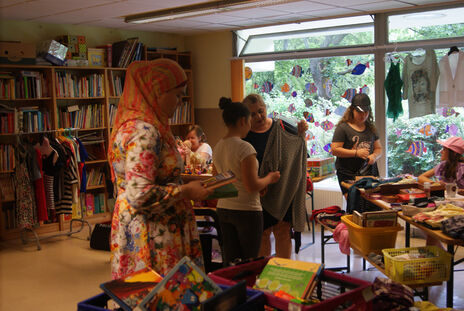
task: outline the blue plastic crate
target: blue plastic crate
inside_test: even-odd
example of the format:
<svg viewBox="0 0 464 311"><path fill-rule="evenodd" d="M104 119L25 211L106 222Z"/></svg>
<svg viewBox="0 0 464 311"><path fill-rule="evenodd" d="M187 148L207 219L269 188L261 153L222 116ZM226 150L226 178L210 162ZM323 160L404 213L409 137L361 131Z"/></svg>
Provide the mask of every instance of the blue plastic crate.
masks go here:
<svg viewBox="0 0 464 311"><path fill-rule="evenodd" d="M234 308L233 311L255 311L264 310L265 298L264 294L260 291L247 289L247 301L243 304ZM107 311L107 302L111 299L106 293L102 293L78 303L77 311ZM230 286L218 284L220 287L224 289L228 288Z"/></svg>

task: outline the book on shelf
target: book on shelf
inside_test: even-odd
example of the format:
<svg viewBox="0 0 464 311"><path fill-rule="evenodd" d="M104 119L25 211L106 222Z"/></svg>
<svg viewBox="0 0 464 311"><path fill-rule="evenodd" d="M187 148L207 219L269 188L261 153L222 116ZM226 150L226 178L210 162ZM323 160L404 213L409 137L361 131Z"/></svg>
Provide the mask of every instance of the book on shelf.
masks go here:
<svg viewBox="0 0 464 311"><path fill-rule="evenodd" d="M155 286L134 310L142 311L155 310L200 310L201 303L221 292L223 290L209 278L199 267L195 265L191 259L187 257L183 257L174 268L170 270L160 283Z"/></svg>
<svg viewBox="0 0 464 311"><path fill-rule="evenodd" d="M100 288L118 304L124 311L130 311L141 303L141 302L163 278L155 271L150 268L144 268L121 278L100 284Z"/></svg>
<svg viewBox="0 0 464 311"><path fill-rule="evenodd" d="M268 262L260 274L253 288L273 293L278 291L282 291L296 298L308 299L310 296L325 265L318 263L307 262L283 258L272 257Z"/></svg>

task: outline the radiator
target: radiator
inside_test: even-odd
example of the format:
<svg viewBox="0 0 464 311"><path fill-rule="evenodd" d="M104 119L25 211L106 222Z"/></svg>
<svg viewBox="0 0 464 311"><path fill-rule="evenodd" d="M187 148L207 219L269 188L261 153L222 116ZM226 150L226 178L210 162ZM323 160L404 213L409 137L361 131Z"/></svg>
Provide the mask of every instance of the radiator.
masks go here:
<svg viewBox="0 0 464 311"><path fill-rule="evenodd" d="M314 210L323 208L334 205L338 205L343 209L345 209L346 203L344 198L339 187L338 182L330 182L324 183L314 183ZM309 214L311 214L311 200L310 196L307 196L306 205Z"/></svg>

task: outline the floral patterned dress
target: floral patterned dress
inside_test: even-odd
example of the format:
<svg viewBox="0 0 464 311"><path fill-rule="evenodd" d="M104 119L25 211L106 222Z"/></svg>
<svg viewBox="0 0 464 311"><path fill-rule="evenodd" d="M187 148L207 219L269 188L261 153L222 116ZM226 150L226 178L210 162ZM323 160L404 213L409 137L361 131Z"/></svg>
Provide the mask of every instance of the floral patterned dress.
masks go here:
<svg viewBox="0 0 464 311"><path fill-rule="evenodd" d="M182 161L175 146L169 142L173 141L171 131L165 133L171 137L163 137L153 125L140 120L131 120L123 124L119 129L115 137L113 145L114 159L112 165L116 178L118 193L112 221L111 242L112 257L111 262L113 280L148 266L164 276L184 256L189 256L198 266L203 267L203 263L200 240L195 221L192 205L188 201L179 199L180 174L182 167Z"/></svg>

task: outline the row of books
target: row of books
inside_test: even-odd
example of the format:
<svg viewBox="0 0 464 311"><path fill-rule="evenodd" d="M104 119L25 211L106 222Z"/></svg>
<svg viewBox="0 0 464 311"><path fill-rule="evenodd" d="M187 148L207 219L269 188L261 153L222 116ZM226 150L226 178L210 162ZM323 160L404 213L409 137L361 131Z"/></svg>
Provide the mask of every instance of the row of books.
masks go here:
<svg viewBox="0 0 464 311"><path fill-rule="evenodd" d="M79 97L77 98L84 97L84 98L91 97L100 97L105 96L104 87L104 75L95 73L84 76L77 75L69 72L59 71L55 71L56 85L56 93L58 97Z"/></svg>
<svg viewBox="0 0 464 311"><path fill-rule="evenodd" d="M124 75L113 74L113 71L109 71L109 91L111 96L121 96L122 94L124 83Z"/></svg>
<svg viewBox="0 0 464 311"><path fill-rule="evenodd" d="M87 176L86 174L87 180L86 186L88 187L91 186L95 186L102 185L104 181L105 177L104 172L99 168L93 168L88 170L87 171Z"/></svg>
<svg viewBox="0 0 464 311"><path fill-rule="evenodd" d="M8 144L0 145L0 171L10 171L14 169L15 167L15 156L14 152L15 150L13 145Z"/></svg>
<svg viewBox="0 0 464 311"><path fill-rule="evenodd" d="M91 161L98 160L102 160L106 159L106 150L105 146L106 142L101 131L89 131L83 134L79 134L79 139L84 146L86 150L88 156L88 160Z"/></svg>
<svg viewBox="0 0 464 311"><path fill-rule="evenodd" d="M0 198L2 202L9 201L13 201L15 198L15 189L12 175L8 174L1 174L0 177L0 192L1 198Z"/></svg>
<svg viewBox="0 0 464 311"><path fill-rule="evenodd" d="M176 110L173 116L170 120L171 125L172 124L180 124L191 123L191 106L189 102L183 102Z"/></svg>
<svg viewBox="0 0 464 311"><path fill-rule="evenodd" d="M241 286L242 298L227 296L232 295L232 291L224 290L209 277L187 257L184 257L163 277L150 268L144 268L120 279L113 280L99 285L122 309L127 311L134 310L222 310L226 301L242 300L239 304L245 302L246 290L244 281L235 286ZM263 268L253 288L271 293L287 300L300 302L308 301L322 272L324 266L322 264L272 257ZM265 288L260 284L266 284ZM228 309L235 306L231 305Z"/></svg>
<svg viewBox="0 0 464 311"><path fill-rule="evenodd" d="M142 60L143 56L143 44L139 42L137 37L129 38L125 40L113 43L112 46L112 53L111 51L112 56L111 67L117 67L124 68L128 66L132 61Z"/></svg>
<svg viewBox="0 0 464 311"><path fill-rule="evenodd" d="M45 109L41 109L37 106L12 108L5 105L0 105L0 134L22 133L27 132L36 132L50 130L51 127L49 111Z"/></svg>
<svg viewBox="0 0 464 311"><path fill-rule="evenodd" d="M17 73L7 72L0 72L0 99L21 99L38 98L49 97L47 80L44 77L43 73L38 71L27 71L23 70Z"/></svg>
<svg viewBox="0 0 464 311"><path fill-rule="evenodd" d="M117 111L118 106L114 104L110 104L109 109L109 126L112 127L114 123Z"/></svg>
<svg viewBox="0 0 464 311"><path fill-rule="evenodd" d="M59 112L59 127L64 128L96 128L103 127L103 105L99 104L90 104L86 105L72 105L61 108Z"/></svg>
<svg viewBox="0 0 464 311"><path fill-rule="evenodd" d="M105 199L105 194L103 193L85 193L85 202L80 202L84 204L83 208L83 212L85 209L85 215L90 216L92 215L106 212Z"/></svg>

